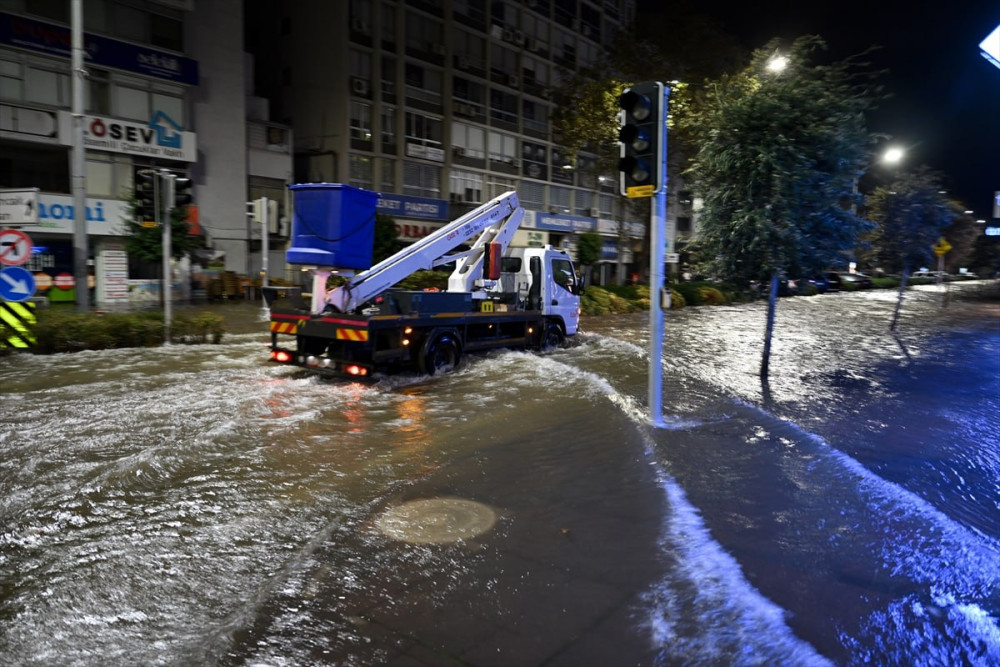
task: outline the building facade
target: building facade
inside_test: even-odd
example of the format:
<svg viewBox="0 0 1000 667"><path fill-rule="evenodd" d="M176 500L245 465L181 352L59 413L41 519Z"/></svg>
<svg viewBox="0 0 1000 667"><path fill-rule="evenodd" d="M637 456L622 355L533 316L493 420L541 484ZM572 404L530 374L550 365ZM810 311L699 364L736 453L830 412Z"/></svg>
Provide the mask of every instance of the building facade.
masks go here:
<svg viewBox="0 0 1000 667"><path fill-rule="evenodd" d="M645 225L629 218L618 191L617 174L595 174L593 156L580 155L574 164L553 139L552 92L570 72L601 61L616 34L633 21L634 0L309 0L281 4L251 0L247 4L248 46L257 64L257 90L272 101L273 117L294 128L295 178L301 182L340 182L380 192L378 211L394 215L402 241L412 241L505 191L516 190L527 215L513 243L520 245L552 245L573 250L578 235L592 230L604 238L602 282L624 275Z"/></svg>
<svg viewBox="0 0 1000 667"><path fill-rule="evenodd" d="M192 178L194 205L188 211L193 233L203 236L208 249L193 260L213 258L216 270L252 276L262 267L260 229L254 229L246 214L246 201L263 195L280 200L282 217L287 218L286 186L292 179L291 129L268 120L266 102L251 95L252 66L243 49L243 2L235 0L83 0L83 10L86 225L94 301L101 306L159 298L156 267L145 267L126 255L123 242L124 220L134 215L135 173L141 169L163 169ZM32 237L34 248L28 267L35 274L39 292L53 301L73 301L76 297L65 276L72 276L74 211L71 193L70 153L73 141L70 2L63 0L0 0L0 190L38 188L38 220L21 228ZM280 240L288 234L281 219L272 226L271 267L284 272ZM178 295L187 295L197 268L184 261L174 271Z"/></svg>

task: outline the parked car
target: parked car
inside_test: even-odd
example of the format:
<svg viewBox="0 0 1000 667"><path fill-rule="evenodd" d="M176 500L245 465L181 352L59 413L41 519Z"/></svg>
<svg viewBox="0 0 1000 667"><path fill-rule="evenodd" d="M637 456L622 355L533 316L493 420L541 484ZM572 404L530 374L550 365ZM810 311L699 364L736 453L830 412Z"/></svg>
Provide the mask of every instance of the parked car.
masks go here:
<svg viewBox="0 0 1000 667"><path fill-rule="evenodd" d="M874 287L874 284L870 277L862 273L839 272L838 275L843 289L869 289Z"/></svg>
<svg viewBox="0 0 1000 667"><path fill-rule="evenodd" d="M832 292L841 291L843 288L843 281L841 280L840 273L836 272L828 272L823 275L827 283L827 291Z"/></svg>

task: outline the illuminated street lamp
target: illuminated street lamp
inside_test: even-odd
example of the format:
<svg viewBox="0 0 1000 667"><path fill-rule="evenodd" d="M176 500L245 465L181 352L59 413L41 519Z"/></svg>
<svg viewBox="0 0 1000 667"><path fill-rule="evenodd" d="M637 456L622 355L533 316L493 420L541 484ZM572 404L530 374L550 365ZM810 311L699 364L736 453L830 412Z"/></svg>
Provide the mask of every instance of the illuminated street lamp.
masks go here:
<svg viewBox="0 0 1000 667"><path fill-rule="evenodd" d="M788 64L788 57L777 54L768 60L766 67L768 71L775 73L779 73L785 70Z"/></svg>
<svg viewBox="0 0 1000 667"><path fill-rule="evenodd" d="M882 161L885 163L891 165L896 165L900 163L905 156L905 152L902 148L896 147L891 147L883 153Z"/></svg>

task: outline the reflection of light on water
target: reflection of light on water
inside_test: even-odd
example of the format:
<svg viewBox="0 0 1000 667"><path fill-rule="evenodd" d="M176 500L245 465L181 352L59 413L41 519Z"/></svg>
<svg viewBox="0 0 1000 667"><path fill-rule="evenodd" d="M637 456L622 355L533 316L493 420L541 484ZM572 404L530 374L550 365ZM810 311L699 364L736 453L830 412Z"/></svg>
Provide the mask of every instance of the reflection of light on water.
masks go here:
<svg viewBox="0 0 1000 667"><path fill-rule="evenodd" d="M391 538L416 544L444 544L472 538L489 531L496 522L496 513L488 506L474 501L457 498L434 498L410 501L386 511L376 521L376 525L382 533Z"/></svg>

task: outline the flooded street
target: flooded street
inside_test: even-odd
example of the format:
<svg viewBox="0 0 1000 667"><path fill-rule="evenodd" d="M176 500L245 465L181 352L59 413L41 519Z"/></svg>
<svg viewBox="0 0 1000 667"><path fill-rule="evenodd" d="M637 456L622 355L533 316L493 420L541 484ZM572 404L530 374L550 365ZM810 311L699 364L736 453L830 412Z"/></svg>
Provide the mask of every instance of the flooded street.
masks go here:
<svg viewBox="0 0 1000 667"><path fill-rule="evenodd" d="M14 665L347 665L1000 664L1000 309L995 302L962 301L927 286L908 293L898 337L887 332L896 293L879 291L786 299L779 304L769 387L758 380L765 304L682 309L666 317L662 430L647 424L648 315L585 318L572 346L545 355L505 351L469 358L456 373L440 377L398 376L370 385L324 380L266 362L266 322L259 322L259 303L219 306L232 324L223 344L0 358L0 663Z"/></svg>

